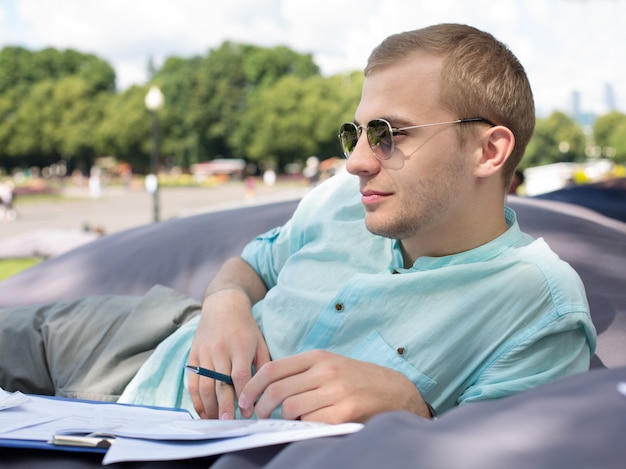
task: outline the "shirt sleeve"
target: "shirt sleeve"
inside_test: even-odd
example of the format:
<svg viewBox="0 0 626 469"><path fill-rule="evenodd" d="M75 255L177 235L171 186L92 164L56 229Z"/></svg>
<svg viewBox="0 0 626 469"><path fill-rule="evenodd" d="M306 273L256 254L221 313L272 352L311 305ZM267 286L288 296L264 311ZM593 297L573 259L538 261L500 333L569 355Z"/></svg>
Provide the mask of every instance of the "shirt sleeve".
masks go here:
<svg viewBox="0 0 626 469"><path fill-rule="evenodd" d="M289 249L288 242L289 238L288 234L291 228L291 218L285 225L273 229L263 234L258 236L246 245L241 255L242 259L248 263L257 273L261 278L268 289L274 287L279 273L288 253Z"/></svg>
<svg viewBox="0 0 626 469"><path fill-rule="evenodd" d="M345 172L341 172L317 186L304 196L290 219L283 225L258 236L244 247L241 256L257 273L262 279L268 289L275 286L280 272L291 255L299 250L307 241L306 233L321 217L316 216L318 212L334 206L333 200L343 200L347 194L358 193L358 179Z"/></svg>
<svg viewBox="0 0 626 469"><path fill-rule="evenodd" d="M462 393L458 400L459 404L489 399L505 397L546 383L563 376L588 370L591 356L595 347L595 334L586 312L577 313L573 312L558 318L542 329L513 347L494 363L481 373L477 380Z"/></svg>

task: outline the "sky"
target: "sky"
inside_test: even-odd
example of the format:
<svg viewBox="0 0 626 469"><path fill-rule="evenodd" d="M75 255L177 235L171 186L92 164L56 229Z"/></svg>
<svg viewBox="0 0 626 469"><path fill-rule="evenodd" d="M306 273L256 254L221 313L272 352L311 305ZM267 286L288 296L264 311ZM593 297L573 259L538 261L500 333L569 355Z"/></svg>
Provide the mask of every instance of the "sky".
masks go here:
<svg viewBox="0 0 626 469"><path fill-rule="evenodd" d="M188 57L206 54L226 40L268 47L285 45L298 52L311 54L325 76L362 69L371 50L388 35L437 23L452 22L469 24L489 32L508 45L526 68L534 92L538 115L546 115L555 110L574 112L574 93L578 93L579 110L586 113L603 114L611 110L606 94L613 94L614 108L626 113L626 0L269 0L0 0L0 48L11 45L37 50L47 47L68 48L95 55L109 62L116 72L118 89L122 90L133 84L146 84L149 58L158 66L169 56Z"/></svg>

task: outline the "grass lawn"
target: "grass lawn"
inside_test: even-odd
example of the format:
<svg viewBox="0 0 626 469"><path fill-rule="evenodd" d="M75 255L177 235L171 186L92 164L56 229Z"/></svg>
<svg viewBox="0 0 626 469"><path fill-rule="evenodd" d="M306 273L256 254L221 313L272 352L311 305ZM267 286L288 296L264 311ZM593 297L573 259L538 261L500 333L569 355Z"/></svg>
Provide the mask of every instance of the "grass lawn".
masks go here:
<svg viewBox="0 0 626 469"><path fill-rule="evenodd" d="M0 259L0 281L12 276L27 268L37 264L43 260L43 258L35 257L30 258L24 258L4 259Z"/></svg>

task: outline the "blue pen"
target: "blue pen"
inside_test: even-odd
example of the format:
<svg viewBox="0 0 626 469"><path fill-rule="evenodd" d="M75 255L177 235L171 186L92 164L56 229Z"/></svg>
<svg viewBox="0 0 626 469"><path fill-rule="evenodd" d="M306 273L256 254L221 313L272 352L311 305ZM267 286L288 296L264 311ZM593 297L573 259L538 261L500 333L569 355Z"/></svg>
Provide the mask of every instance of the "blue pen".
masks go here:
<svg viewBox="0 0 626 469"><path fill-rule="evenodd" d="M219 372L200 367L199 366L185 365L185 368L190 371L199 375L217 380L228 384L233 385L233 382L231 377L225 374L219 373Z"/></svg>

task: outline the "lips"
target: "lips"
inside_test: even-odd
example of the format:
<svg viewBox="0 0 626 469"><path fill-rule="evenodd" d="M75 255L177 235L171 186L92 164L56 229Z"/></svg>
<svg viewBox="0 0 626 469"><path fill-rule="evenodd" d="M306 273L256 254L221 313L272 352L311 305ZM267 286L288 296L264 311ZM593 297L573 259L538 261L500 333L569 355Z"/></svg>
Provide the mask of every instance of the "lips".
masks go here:
<svg viewBox="0 0 626 469"><path fill-rule="evenodd" d="M362 202L365 206L375 204L380 202L386 198L392 195L392 193L388 192L381 191L368 189L368 190L361 190L362 198Z"/></svg>

